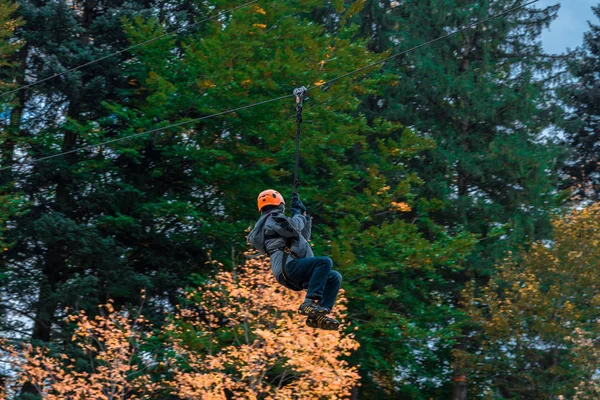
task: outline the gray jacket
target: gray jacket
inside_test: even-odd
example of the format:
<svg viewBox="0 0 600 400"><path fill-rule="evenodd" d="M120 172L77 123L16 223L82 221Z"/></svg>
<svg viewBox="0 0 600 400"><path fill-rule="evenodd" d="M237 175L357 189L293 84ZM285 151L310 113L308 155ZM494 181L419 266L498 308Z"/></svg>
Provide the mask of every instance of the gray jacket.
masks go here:
<svg viewBox="0 0 600 400"><path fill-rule="evenodd" d="M266 218L264 225L264 229L265 239L264 248L271 258L271 269L277 279L282 272L283 250L286 246L286 241L290 241L293 257L287 257L286 264L295 258L300 258L315 257L309 242L311 235L312 221L308 218L300 214L289 217L278 211L273 211L262 216L256 224L256 226L260 226Z"/></svg>

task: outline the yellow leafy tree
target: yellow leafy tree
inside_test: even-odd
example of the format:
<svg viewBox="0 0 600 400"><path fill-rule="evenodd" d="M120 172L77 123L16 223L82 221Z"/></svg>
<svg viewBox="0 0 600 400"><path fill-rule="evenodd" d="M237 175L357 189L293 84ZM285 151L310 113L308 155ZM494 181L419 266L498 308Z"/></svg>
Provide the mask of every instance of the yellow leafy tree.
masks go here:
<svg viewBox="0 0 600 400"><path fill-rule="evenodd" d="M1 347L3 359L9 366L11 373L0 396L2 400L15 398L24 383L31 384L43 400L77 400L155 399L164 398L165 394L180 399L341 399L349 397L359 378L356 368L350 366L343 358L359 347L352 335L339 331L320 331L307 327L296 311L303 295L283 288L272 278L267 260L262 257L251 259L235 273L222 272L213 277L212 281L185 295L189 301L170 317L161 330L162 346L157 350L148 322L141 314L136 316L126 310L115 310L111 303L102 306L100 315L91 318L83 312L69 316L68 320L76 324L73 340L88 358L92 371L81 371L76 360L64 354L57 354L29 344L13 345L3 343ZM343 297L334 315L343 321L344 302ZM155 345L147 346L152 337Z"/></svg>
<svg viewBox="0 0 600 400"><path fill-rule="evenodd" d="M180 399L346 399L359 379L356 369L341 358L359 347L352 334L315 330L304 325L305 318L295 313L303 298L303 292L293 292L280 286L271 275L268 260L261 257L248 260L237 273L223 272L216 275L212 282L188 294L192 307L180 308L167 330L174 334L172 343L175 354L173 388ZM335 312L336 317L343 320L343 297ZM190 341L190 335L197 340Z"/></svg>
<svg viewBox="0 0 600 400"><path fill-rule="evenodd" d="M580 380L575 388L576 392L572 400L595 400L600 398L600 378L598 371L600 364L600 344L598 335L578 328L576 328L573 337L567 337L568 340L572 341L575 345L573 352L578 358L581 368L584 372L581 376ZM598 324L596 332L600 331L600 326Z"/></svg>
<svg viewBox="0 0 600 400"><path fill-rule="evenodd" d="M594 338L599 338L598 309L600 302L600 205L596 204L587 208L575 210L564 217L555 219L553 223L553 237L552 241L535 243L529 250L515 257L510 257L498 268L498 272L482 290L476 292L474 284L465 293L466 309L474 325L480 328L480 335L472 339L476 344L469 353L457 354L471 373L470 377L474 391L480 394L486 391L491 398L573 398L578 391L580 399L593 380L600 361L599 352L590 352Z"/></svg>
<svg viewBox="0 0 600 400"><path fill-rule="evenodd" d="M16 2L5 0L0 0L0 67L5 68L12 68L16 65L11 62L10 57L12 54L22 46L22 42L14 39L14 33L16 29L24 24L23 18L14 18L14 14L18 7L18 2ZM0 87L6 86L6 83L0 82Z"/></svg>

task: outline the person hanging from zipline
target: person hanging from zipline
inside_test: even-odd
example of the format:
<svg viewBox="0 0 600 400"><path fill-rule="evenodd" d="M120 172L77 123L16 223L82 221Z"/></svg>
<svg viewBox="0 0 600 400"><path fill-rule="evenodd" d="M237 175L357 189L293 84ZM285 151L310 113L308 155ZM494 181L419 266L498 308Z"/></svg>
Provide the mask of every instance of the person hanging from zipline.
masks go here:
<svg viewBox="0 0 600 400"><path fill-rule="evenodd" d="M277 281L285 287L295 291L308 290L304 302L299 306L298 313L307 316L306 323L309 327L330 330L337 330L340 324L337 320L328 316L332 309L341 285L342 277L340 273L332 269L333 265L332 260L327 256L315 257L309 242L312 228L312 221L297 192L293 193L291 199L291 217L285 216L285 201L281 194L274 190L265 190L258 195L258 208L261 216L248 236L248 240L254 247L270 256L272 272Z"/></svg>
<svg viewBox="0 0 600 400"><path fill-rule="evenodd" d="M312 226L312 221L298 194L299 181L298 176L300 157L300 128L302 120L303 101L308 89L304 86L293 90L296 101L296 146L294 180L294 187L291 199L291 217L285 216L285 202L283 196L275 190L265 190L258 195L258 210L262 214L247 238L250 244L260 251L268 254L271 259L271 269L277 281L284 286L295 291L308 290L305 299L298 309L299 314L307 316L306 324L310 327L331 330L338 330L340 323L327 315L332 309L341 285L342 276L339 272L332 270L333 264L329 257L315 257L309 242Z"/></svg>

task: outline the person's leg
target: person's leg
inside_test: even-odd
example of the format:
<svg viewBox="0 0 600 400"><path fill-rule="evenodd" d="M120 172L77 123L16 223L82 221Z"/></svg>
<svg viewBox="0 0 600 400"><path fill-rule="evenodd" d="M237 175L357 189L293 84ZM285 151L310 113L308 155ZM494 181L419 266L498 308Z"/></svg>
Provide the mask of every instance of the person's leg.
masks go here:
<svg viewBox="0 0 600 400"><path fill-rule="evenodd" d="M331 270L329 274L326 283L324 290L322 299L320 303L321 306L332 310L335 301L341 285L342 280L342 276L339 272Z"/></svg>
<svg viewBox="0 0 600 400"><path fill-rule="evenodd" d="M285 268L284 275L294 286L307 288L307 294L305 300L300 306L298 312L303 315L327 314L331 310L321 305L325 289L332 266L332 260L328 257L311 257L313 258L296 259L288 263Z"/></svg>
<svg viewBox="0 0 600 400"><path fill-rule="evenodd" d="M295 284L301 287L306 286L305 283L308 282L307 294L306 297L311 299L322 300L327 281L333 265L332 260L328 257L310 257L312 258L295 259L289 262L285 267L285 275Z"/></svg>
<svg viewBox="0 0 600 400"><path fill-rule="evenodd" d="M330 271L324 290L323 297L318 306L324 307L329 313L332 309L341 285L342 277L340 273L336 271ZM314 313L308 315L306 323L309 327L328 330L339 330L340 322L333 318L324 314Z"/></svg>

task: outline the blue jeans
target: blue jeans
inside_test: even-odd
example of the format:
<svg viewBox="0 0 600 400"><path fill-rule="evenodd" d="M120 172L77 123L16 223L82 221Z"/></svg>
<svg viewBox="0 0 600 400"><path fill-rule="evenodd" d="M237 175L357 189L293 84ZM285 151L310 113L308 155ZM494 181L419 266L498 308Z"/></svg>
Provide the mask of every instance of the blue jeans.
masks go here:
<svg viewBox="0 0 600 400"><path fill-rule="evenodd" d="M298 290L307 289L307 293L306 298L310 298L320 300L319 305L332 309L334 303L341 285L342 277L339 272L332 270L333 266L332 260L328 257L309 257L311 258L294 259L285 265L283 273L279 279L281 284L293 290Z"/></svg>

